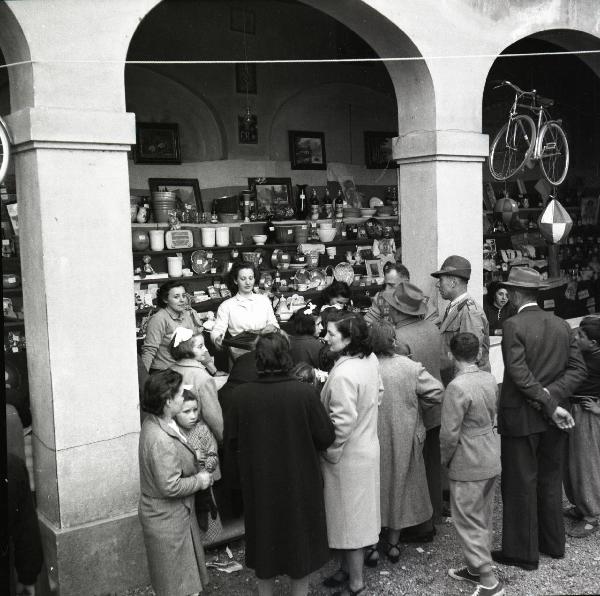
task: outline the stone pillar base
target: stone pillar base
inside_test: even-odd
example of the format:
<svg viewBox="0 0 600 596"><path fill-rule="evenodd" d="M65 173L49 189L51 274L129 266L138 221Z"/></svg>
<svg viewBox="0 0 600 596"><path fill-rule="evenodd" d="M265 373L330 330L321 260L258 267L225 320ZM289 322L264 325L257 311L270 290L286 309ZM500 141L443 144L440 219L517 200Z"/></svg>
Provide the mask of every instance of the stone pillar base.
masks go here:
<svg viewBox="0 0 600 596"><path fill-rule="evenodd" d="M66 529L59 529L42 516L39 518L46 565L51 581L60 586L59 592L60 596L69 596L121 594L130 587L150 584L146 555L141 528L136 511L123 516Z"/></svg>

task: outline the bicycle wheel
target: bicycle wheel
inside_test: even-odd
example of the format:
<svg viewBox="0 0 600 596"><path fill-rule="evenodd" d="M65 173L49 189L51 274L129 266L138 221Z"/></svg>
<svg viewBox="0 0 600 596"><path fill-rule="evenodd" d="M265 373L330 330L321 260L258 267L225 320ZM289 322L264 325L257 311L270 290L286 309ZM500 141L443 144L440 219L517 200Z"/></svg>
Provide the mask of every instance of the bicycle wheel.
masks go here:
<svg viewBox="0 0 600 596"><path fill-rule="evenodd" d="M1 183L4 179L8 170L10 159L10 138L4 121L0 118L0 181Z"/></svg>
<svg viewBox="0 0 600 596"><path fill-rule="evenodd" d="M536 132L536 127L532 118L527 115L517 115L503 126L495 137L490 150L489 161L489 169L494 178L501 181L506 180L521 170L531 155L535 146Z"/></svg>
<svg viewBox="0 0 600 596"><path fill-rule="evenodd" d="M567 174L569 163L569 150L566 135L561 126L556 122L548 122L542 128L540 132L539 147L539 157L541 169L545 177L552 185L557 186L563 182Z"/></svg>

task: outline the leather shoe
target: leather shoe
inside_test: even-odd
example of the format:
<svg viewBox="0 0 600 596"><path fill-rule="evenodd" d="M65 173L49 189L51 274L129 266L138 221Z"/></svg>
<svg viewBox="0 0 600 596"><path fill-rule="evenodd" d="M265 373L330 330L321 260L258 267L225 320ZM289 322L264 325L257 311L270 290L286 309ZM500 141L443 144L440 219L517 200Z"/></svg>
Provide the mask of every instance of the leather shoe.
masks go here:
<svg viewBox="0 0 600 596"><path fill-rule="evenodd" d="M501 564L505 565L514 566L518 567L524 570L531 571L538 569L538 562L530 562L506 556L505 556L501 550L494 550L491 554L494 561Z"/></svg>
<svg viewBox="0 0 600 596"><path fill-rule="evenodd" d="M433 541L434 537L437 533L435 526L432 530L424 532L407 531L403 530L400 533L399 542L404 543L428 543Z"/></svg>

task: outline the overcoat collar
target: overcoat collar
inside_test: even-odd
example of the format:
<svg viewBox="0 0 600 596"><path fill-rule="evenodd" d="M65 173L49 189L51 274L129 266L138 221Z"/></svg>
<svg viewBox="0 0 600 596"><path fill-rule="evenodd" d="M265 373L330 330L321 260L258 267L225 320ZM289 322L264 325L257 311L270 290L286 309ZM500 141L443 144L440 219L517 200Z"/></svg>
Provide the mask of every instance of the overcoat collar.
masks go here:
<svg viewBox="0 0 600 596"><path fill-rule="evenodd" d="M154 421L165 433L183 445L196 457L196 451L191 447L187 441L183 441L176 431L169 426L163 419L158 416L151 414L149 416L150 420Z"/></svg>
<svg viewBox="0 0 600 596"><path fill-rule="evenodd" d="M468 294L464 294L461 300L451 307L447 317L441 322L440 327L441 332L445 331L459 316L460 312L466 305L467 300L473 300Z"/></svg>

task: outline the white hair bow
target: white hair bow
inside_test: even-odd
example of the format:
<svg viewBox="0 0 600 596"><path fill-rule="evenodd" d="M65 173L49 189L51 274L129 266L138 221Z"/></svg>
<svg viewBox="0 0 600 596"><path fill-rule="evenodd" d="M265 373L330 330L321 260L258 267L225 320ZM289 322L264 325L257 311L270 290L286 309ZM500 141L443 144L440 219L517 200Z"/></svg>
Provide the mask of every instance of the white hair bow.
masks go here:
<svg viewBox="0 0 600 596"><path fill-rule="evenodd" d="M193 332L189 329L184 327L176 327L174 334L174 347L177 347L181 343L188 340L193 336Z"/></svg>

